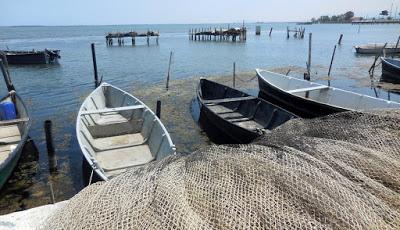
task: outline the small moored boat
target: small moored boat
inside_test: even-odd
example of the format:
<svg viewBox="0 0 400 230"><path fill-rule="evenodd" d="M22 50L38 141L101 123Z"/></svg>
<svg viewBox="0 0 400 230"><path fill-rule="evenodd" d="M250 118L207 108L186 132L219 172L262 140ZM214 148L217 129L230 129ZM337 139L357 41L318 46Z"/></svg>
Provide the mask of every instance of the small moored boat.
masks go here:
<svg viewBox="0 0 400 230"><path fill-rule="evenodd" d="M8 63L8 64L15 65L20 65L41 64L47 64L56 62L60 57L60 50L54 50L44 49L46 50L38 51L18 51L4 50L0 51L0 53L2 52L6 55Z"/></svg>
<svg viewBox="0 0 400 230"><path fill-rule="evenodd" d="M260 96L265 99L286 109L300 116L301 117L310 118L322 116L338 112L351 111L359 111L383 108L400 108L400 103L386 100L352 92L304 80L276 73L264 70L256 69L259 84Z"/></svg>
<svg viewBox="0 0 400 230"><path fill-rule="evenodd" d="M10 91L7 95L0 100L0 115L1 119L0 124L0 188L4 185L12 173L20 158L24 145L28 138L28 134L31 124L27 110L22 100L15 91Z"/></svg>
<svg viewBox="0 0 400 230"><path fill-rule="evenodd" d="M200 104L200 123L212 141L221 144L249 143L259 136L259 135L275 128L289 120L297 116L287 111L261 99L221 84L204 79L200 79L197 92L197 97Z"/></svg>
<svg viewBox="0 0 400 230"><path fill-rule="evenodd" d="M384 81L395 83L400 83L400 60L385 58L381 57L382 65L382 78L380 78Z"/></svg>
<svg viewBox="0 0 400 230"><path fill-rule="evenodd" d="M356 46L354 47L356 51L356 53L361 54L370 54L372 55L381 54L384 46L384 44L374 43L376 44L368 44ZM391 54L400 53L400 46L399 44L396 48L396 43L391 43L393 44L387 44L385 48L385 53L387 54Z"/></svg>
<svg viewBox="0 0 400 230"><path fill-rule="evenodd" d="M167 156L175 153L175 147L167 131L164 126L154 113L142 102L130 94L107 83L103 83L98 87L86 98L81 107L78 114L76 128L77 138L83 154L86 160L96 174L103 180L107 180L120 174L128 169L146 164L152 161L161 159Z"/></svg>

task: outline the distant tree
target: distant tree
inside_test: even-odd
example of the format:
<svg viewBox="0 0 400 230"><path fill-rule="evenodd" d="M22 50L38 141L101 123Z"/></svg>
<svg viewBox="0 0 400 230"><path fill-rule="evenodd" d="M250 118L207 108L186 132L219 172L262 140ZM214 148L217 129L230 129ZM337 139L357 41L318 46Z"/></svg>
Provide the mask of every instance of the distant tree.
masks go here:
<svg viewBox="0 0 400 230"><path fill-rule="evenodd" d="M317 19L316 18L312 18L311 21L313 23L317 22Z"/></svg>
<svg viewBox="0 0 400 230"><path fill-rule="evenodd" d="M383 16L388 16L389 14L388 10L384 10L379 14Z"/></svg>
<svg viewBox="0 0 400 230"><path fill-rule="evenodd" d="M350 11L346 12L344 15L344 19L345 21L349 21L350 19L354 17L354 12Z"/></svg>
<svg viewBox="0 0 400 230"><path fill-rule="evenodd" d="M339 16L334 15L331 17L331 21L334 22L338 22L339 20Z"/></svg>
<svg viewBox="0 0 400 230"><path fill-rule="evenodd" d="M321 22L329 22L331 20L329 16L321 16L319 20Z"/></svg>

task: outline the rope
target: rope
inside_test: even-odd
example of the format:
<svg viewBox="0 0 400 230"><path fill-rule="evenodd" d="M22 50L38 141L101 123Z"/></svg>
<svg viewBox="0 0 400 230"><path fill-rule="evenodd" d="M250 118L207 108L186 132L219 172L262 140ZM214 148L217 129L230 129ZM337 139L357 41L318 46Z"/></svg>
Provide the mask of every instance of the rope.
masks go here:
<svg viewBox="0 0 400 230"><path fill-rule="evenodd" d="M243 82L250 82L254 80L256 77L257 79L257 75L255 75L255 76L248 80L239 79L241 78L238 76L236 76L236 78Z"/></svg>

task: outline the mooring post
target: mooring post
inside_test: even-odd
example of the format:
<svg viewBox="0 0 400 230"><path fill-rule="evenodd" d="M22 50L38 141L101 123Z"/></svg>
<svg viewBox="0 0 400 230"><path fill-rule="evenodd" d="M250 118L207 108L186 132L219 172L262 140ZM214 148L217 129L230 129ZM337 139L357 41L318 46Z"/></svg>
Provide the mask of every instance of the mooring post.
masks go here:
<svg viewBox="0 0 400 230"><path fill-rule="evenodd" d="M160 120L161 118L161 101L159 100L157 100L156 109L156 115Z"/></svg>
<svg viewBox="0 0 400 230"><path fill-rule="evenodd" d="M339 40L338 41L338 45L341 45L342 40L343 36L343 34L341 34Z"/></svg>
<svg viewBox="0 0 400 230"><path fill-rule="evenodd" d="M99 83L98 80L97 64L96 59L95 49L95 45L93 42L91 45L92 56L94 71L95 84L95 88L97 88Z"/></svg>
<svg viewBox="0 0 400 230"><path fill-rule="evenodd" d="M172 58L173 53L171 50L169 60L168 71L167 76L166 87L167 92L169 88L170 73Z"/></svg>
<svg viewBox="0 0 400 230"><path fill-rule="evenodd" d="M330 75L333 62L335 54L336 48L337 47L335 44L334 49L331 60L329 69L328 74L328 86L330 86Z"/></svg>
<svg viewBox="0 0 400 230"><path fill-rule="evenodd" d="M272 34L273 27L270 28L269 36L271 37L271 32Z"/></svg>
<svg viewBox="0 0 400 230"><path fill-rule="evenodd" d="M311 59L312 43L312 33L310 33L309 36L309 45L308 54L307 69L307 74L309 79L310 79L311 71Z"/></svg>
<svg viewBox="0 0 400 230"><path fill-rule="evenodd" d="M233 62L233 88L235 88L235 84L236 72L236 64L237 63Z"/></svg>
<svg viewBox="0 0 400 230"><path fill-rule="evenodd" d="M50 172L54 172L57 171L57 163L56 156L53 144L52 129L52 123L50 120L46 120L44 123L45 134L46 140L47 151L48 155L49 167Z"/></svg>

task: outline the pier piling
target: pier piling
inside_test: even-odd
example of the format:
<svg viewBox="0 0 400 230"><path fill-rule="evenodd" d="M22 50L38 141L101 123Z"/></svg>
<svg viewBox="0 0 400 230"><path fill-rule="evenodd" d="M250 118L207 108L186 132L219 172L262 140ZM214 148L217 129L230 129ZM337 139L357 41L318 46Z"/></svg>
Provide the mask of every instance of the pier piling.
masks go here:
<svg viewBox="0 0 400 230"><path fill-rule="evenodd" d="M45 134L46 140L47 151L48 155L49 167L50 172L56 172L57 170L57 163L56 156L53 143L52 126L52 124L51 120L46 120L44 123Z"/></svg>

